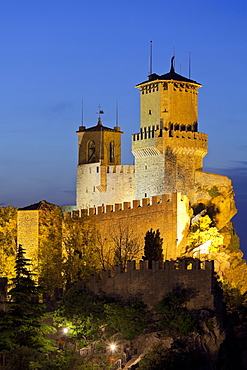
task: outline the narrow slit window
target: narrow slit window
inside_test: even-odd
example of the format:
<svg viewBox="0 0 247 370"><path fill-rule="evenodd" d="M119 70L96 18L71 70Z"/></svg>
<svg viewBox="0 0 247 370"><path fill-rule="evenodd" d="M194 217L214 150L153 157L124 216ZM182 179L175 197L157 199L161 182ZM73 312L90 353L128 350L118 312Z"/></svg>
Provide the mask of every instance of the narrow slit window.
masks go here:
<svg viewBox="0 0 247 370"><path fill-rule="evenodd" d="M110 142L109 155L109 161L110 163L114 163L114 159L115 153L114 155L115 148L114 141L112 141Z"/></svg>

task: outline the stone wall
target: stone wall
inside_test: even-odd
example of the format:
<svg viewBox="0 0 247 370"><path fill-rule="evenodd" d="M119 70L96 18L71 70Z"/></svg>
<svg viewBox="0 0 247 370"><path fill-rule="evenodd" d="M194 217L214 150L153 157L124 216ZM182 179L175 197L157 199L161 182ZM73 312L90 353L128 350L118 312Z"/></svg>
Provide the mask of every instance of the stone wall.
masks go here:
<svg viewBox="0 0 247 370"><path fill-rule="evenodd" d="M148 261L140 261L140 268L136 270L136 265L135 261L128 261L127 272L122 272L121 266L115 266L114 276L110 277L110 271L103 271L102 276L102 280L100 283L97 276L91 276L90 289L97 294L102 291L107 294L118 295L125 299L132 297L140 297L150 309L163 298L165 294L171 291L178 286L189 289L194 293L194 297L187 304L188 309L215 309L215 298L214 294L216 286L216 280L214 276L214 265L213 261L207 261L203 263L199 260L195 259L183 259L176 261L166 261L161 267L159 262L153 262L152 269L148 269Z"/></svg>
<svg viewBox="0 0 247 370"><path fill-rule="evenodd" d="M166 193L180 192L185 195L193 202L195 197L195 171L202 168L202 159L207 153L207 135L197 132L161 129L155 130L154 127L143 127L140 133L132 135L132 152L135 156L136 170L136 199L140 199L145 196L160 195Z"/></svg>
<svg viewBox="0 0 247 370"><path fill-rule="evenodd" d="M142 201L138 200L131 202L118 203L114 205L108 205L81 211L87 214L91 217L92 226L93 224L105 239L110 233L119 228L130 228L133 232L133 237L138 236L139 240L144 244L144 237L147 231L151 229L155 230L159 229L163 241L164 257L167 259L175 259L179 254L180 248L185 247L187 240L187 233L190 222L189 201L187 197L178 193L172 194L164 194L161 196L155 196L151 198L143 198Z"/></svg>
<svg viewBox="0 0 247 370"><path fill-rule="evenodd" d="M21 244L26 251L26 257L33 261L37 261L38 257L39 239L39 216L40 210L18 210L17 215L17 245Z"/></svg>
<svg viewBox="0 0 247 370"><path fill-rule="evenodd" d="M87 208L116 203L128 201L135 199L135 166L131 165L125 165L103 166L98 163L78 165L77 170L77 209Z"/></svg>

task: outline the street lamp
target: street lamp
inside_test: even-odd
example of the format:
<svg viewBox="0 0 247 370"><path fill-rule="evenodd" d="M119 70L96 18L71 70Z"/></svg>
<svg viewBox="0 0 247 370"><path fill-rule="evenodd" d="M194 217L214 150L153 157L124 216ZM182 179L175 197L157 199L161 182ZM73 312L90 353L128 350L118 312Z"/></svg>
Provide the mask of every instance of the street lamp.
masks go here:
<svg viewBox="0 0 247 370"><path fill-rule="evenodd" d="M65 336L68 332L70 330L66 327L62 329L64 330L63 331L63 332Z"/></svg>
<svg viewBox="0 0 247 370"><path fill-rule="evenodd" d="M112 353L116 350L116 344L112 343L111 345L110 343L110 349Z"/></svg>

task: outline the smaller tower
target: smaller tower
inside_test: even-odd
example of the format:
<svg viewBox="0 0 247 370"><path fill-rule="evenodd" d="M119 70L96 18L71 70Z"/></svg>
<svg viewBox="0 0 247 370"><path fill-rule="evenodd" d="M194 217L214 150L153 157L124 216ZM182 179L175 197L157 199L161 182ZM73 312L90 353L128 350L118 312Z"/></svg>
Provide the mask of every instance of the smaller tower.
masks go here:
<svg viewBox="0 0 247 370"><path fill-rule="evenodd" d="M121 166L121 134L120 127L108 128L103 125L99 116L97 125L86 129L85 126L80 126L77 132L78 136L78 156L77 179L77 209L81 209L93 207L105 204L110 204L126 200L126 190L123 186L127 187L126 182L123 180L124 174L123 166ZM128 188L132 187L128 183Z"/></svg>
<svg viewBox="0 0 247 370"><path fill-rule="evenodd" d="M102 125L101 119L99 116L97 125L87 129L83 126L79 126L79 131L77 131L78 137L78 165L85 164L100 163L100 165L117 165L121 163L121 134L120 127L109 128Z"/></svg>

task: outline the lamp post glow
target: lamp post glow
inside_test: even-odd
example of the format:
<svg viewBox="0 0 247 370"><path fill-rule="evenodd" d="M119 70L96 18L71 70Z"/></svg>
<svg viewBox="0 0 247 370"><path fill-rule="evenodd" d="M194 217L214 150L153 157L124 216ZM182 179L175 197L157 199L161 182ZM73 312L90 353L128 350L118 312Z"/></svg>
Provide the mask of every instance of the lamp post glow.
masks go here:
<svg viewBox="0 0 247 370"><path fill-rule="evenodd" d="M108 348L110 352L109 360L111 364L110 367L111 369L112 367L112 366L116 359L115 356L115 352L117 348L117 345L114 343L110 343L108 346Z"/></svg>
<svg viewBox="0 0 247 370"><path fill-rule="evenodd" d="M111 352L114 352L116 349L116 345L114 344L110 344L110 348Z"/></svg>
<svg viewBox="0 0 247 370"><path fill-rule="evenodd" d="M66 335L68 333L69 329L66 327L64 328L63 329L63 333Z"/></svg>

